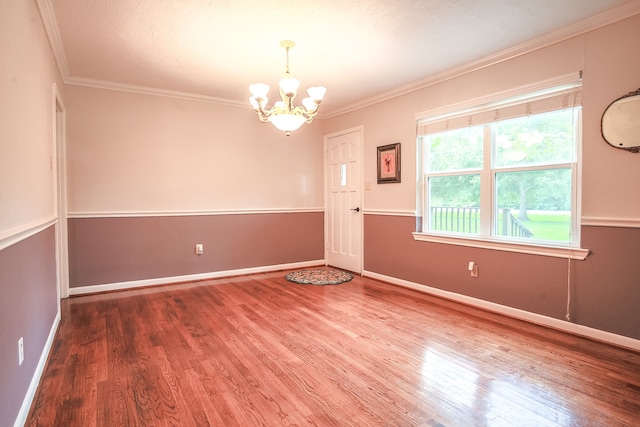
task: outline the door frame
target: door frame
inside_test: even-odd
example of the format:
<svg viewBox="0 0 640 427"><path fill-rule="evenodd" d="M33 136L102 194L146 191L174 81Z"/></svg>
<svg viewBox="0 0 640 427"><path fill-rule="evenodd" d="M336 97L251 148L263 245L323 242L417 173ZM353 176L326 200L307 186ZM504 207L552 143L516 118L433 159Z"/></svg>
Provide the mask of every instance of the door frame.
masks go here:
<svg viewBox="0 0 640 427"><path fill-rule="evenodd" d="M56 83L53 83L53 152L52 165L54 165L54 209L57 220L56 229L56 270L58 305L59 306L61 298L68 298L69 294L69 275L67 209L66 140L66 112L64 104Z"/></svg>
<svg viewBox="0 0 640 427"><path fill-rule="evenodd" d="M360 178L358 191L360 192L361 200L360 212L362 216L362 220L360 224L360 248L358 256L360 259L360 271L353 272L361 275L364 270L364 175L364 125L354 127L324 135L323 155L324 193L324 259L325 265L328 265L328 253L330 246L329 237L329 224L328 220L329 214L329 181L330 177L327 173L328 159L328 139L352 133L359 133L360 155L358 160L360 163Z"/></svg>

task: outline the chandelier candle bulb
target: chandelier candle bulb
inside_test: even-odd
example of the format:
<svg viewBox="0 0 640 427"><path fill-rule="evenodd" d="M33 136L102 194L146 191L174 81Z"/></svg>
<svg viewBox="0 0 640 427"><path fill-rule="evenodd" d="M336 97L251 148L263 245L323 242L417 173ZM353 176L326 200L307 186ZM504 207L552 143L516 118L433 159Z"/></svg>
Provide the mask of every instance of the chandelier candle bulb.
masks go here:
<svg viewBox="0 0 640 427"><path fill-rule="evenodd" d="M314 111L317 107L317 103L316 105L315 100L309 97L305 98L302 101L303 106L309 111Z"/></svg>
<svg viewBox="0 0 640 427"><path fill-rule="evenodd" d="M300 81L296 79L288 77L285 77L279 81L279 85L286 97L292 98L295 97L300 84Z"/></svg>
<svg viewBox="0 0 640 427"><path fill-rule="evenodd" d="M270 122L278 129L286 132L286 136L306 123L311 123L317 112L327 89L319 86L307 88L308 98L304 98L301 106L294 106L293 100L296 96L300 83L289 71L289 50L296 45L293 41L285 40L279 44L286 52L286 68L282 78L279 82L279 90L282 101L277 101L271 109L266 108L268 98L269 86L263 83L253 84L248 87L252 95L249 100L258 117L261 122Z"/></svg>
<svg viewBox="0 0 640 427"><path fill-rule="evenodd" d="M258 84L253 84L250 86L250 90L253 95L256 99L265 98L270 90L270 86L262 83L256 83Z"/></svg>
<svg viewBox="0 0 640 427"><path fill-rule="evenodd" d="M322 101L327 90L325 87L310 87L307 91L308 95L313 99L318 101Z"/></svg>

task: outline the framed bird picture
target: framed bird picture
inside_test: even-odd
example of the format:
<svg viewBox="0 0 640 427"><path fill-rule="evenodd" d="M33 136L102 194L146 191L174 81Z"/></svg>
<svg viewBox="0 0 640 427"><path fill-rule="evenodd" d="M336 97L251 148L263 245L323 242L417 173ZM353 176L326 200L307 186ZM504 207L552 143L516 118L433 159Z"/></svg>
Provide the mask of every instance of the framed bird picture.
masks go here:
<svg viewBox="0 0 640 427"><path fill-rule="evenodd" d="M390 183L401 183L401 168L400 143L391 144L377 147L377 184Z"/></svg>

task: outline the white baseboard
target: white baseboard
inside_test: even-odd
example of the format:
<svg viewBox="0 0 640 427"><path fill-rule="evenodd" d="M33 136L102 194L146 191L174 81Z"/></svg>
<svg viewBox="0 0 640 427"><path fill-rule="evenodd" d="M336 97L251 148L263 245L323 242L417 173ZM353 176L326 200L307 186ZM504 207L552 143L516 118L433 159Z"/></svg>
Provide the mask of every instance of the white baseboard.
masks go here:
<svg viewBox="0 0 640 427"><path fill-rule="evenodd" d="M436 288L368 271L364 271L363 276L372 278L447 299L501 314L543 326L586 337L603 342L637 351L640 351L640 340L627 337L589 327L561 320L515 308Z"/></svg>
<svg viewBox="0 0 640 427"><path fill-rule="evenodd" d="M55 317L46 342L37 365L33 376L17 417L14 423L14 427L20 427L24 426L36 392L38 387L49 355L51 351L61 317L60 312L58 312Z"/></svg>
<svg viewBox="0 0 640 427"><path fill-rule="evenodd" d="M325 265L325 259L311 261L265 266L232 270L213 272L198 274L159 278L103 284L69 288L69 296L136 288L140 287L160 285L192 281L212 279L226 277L292 269L304 268L321 265Z"/></svg>

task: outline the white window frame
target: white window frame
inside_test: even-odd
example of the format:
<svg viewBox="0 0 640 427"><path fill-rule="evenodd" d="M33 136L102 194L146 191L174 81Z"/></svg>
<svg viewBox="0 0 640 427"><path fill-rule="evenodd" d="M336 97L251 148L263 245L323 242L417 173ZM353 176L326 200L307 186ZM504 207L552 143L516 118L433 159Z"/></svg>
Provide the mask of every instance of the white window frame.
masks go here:
<svg viewBox="0 0 640 427"><path fill-rule="evenodd" d="M550 94L560 93L564 91L574 94L571 106L581 107L581 73L573 73L534 84L417 114L417 156L419 173L417 183L417 215L422 221L425 230L429 220L427 216L429 211L427 189L429 176L439 176L469 174L481 174L481 189L480 210L493 214L481 216L480 235L443 233L431 231L417 231L412 234L415 240L531 254L584 260L590 251L580 247L580 220L581 190L580 186L582 131L581 114L577 114L575 161L570 163L512 168L495 168L491 162L495 157L492 151L491 138L485 133L490 131L489 126L485 127L483 170L435 173L427 175L424 170L423 135L437 133L431 129L440 129L452 122L458 121L458 128L479 124L489 124L494 121L486 118L495 111L503 111L527 104L530 100L551 98ZM496 173L532 170L546 170L570 167L572 174L572 242L530 241L512 240L494 237L493 213L495 181ZM481 117L482 123L470 123L476 117ZM515 112L513 117L522 117L525 115ZM471 124L459 124L463 120ZM559 110L559 107L547 111ZM536 110L530 114L538 114Z"/></svg>

